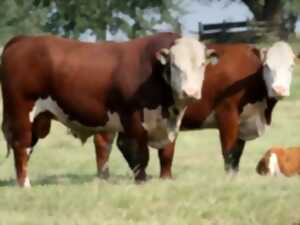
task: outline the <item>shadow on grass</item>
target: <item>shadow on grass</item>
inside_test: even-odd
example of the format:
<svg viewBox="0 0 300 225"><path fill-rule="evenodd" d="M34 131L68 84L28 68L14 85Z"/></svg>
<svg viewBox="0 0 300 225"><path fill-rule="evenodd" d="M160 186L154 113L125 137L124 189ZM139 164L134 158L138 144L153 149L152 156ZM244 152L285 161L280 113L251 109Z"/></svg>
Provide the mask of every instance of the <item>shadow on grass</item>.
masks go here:
<svg viewBox="0 0 300 225"><path fill-rule="evenodd" d="M135 183L132 175L130 174L113 174L107 179L99 178L97 175L93 174L58 174L60 175L56 175L42 176L31 180L31 184L34 188L34 186L53 185L80 185L88 183L97 182L101 183L103 182L114 185L118 185L126 183L130 183L134 184ZM17 186L16 181L15 179L9 179L7 180L0 180L0 187L2 187ZM153 179L154 178L150 175L147 181L149 181Z"/></svg>
<svg viewBox="0 0 300 225"><path fill-rule="evenodd" d="M10 179L8 180L0 180L0 187L3 187L16 186L16 181L14 179Z"/></svg>

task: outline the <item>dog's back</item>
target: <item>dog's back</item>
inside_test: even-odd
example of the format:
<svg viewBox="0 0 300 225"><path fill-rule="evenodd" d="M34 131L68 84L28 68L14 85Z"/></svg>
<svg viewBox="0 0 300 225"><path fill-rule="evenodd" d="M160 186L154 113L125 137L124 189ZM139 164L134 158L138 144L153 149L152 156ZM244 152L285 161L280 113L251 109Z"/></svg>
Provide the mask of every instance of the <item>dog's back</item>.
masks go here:
<svg viewBox="0 0 300 225"><path fill-rule="evenodd" d="M273 147L267 151L258 163L256 170L260 175L268 175L275 176L280 175L291 176L295 175L300 174L300 147L292 147L285 149L281 147Z"/></svg>

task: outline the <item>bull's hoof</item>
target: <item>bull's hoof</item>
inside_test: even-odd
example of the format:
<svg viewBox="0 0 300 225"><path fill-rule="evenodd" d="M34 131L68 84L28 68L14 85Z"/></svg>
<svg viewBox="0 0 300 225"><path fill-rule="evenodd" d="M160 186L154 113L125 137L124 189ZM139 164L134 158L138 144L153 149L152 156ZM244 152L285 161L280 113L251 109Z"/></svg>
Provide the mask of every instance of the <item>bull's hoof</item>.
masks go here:
<svg viewBox="0 0 300 225"><path fill-rule="evenodd" d="M228 168L225 168L225 171L228 176L232 177L236 177L238 175L239 171L239 169L230 167L226 167Z"/></svg>
<svg viewBox="0 0 300 225"><path fill-rule="evenodd" d="M167 180L173 180L173 177L171 173L165 173L167 174L162 174L160 175L160 179Z"/></svg>
<svg viewBox="0 0 300 225"><path fill-rule="evenodd" d="M110 176L109 169L107 168L104 170L98 171L98 178L101 179L107 180Z"/></svg>
<svg viewBox="0 0 300 225"><path fill-rule="evenodd" d="M138 171L138 173L135 173L135 183L137 184L141 184L146 182L148 178L146 173L144 172L146 171Z"/></svg>

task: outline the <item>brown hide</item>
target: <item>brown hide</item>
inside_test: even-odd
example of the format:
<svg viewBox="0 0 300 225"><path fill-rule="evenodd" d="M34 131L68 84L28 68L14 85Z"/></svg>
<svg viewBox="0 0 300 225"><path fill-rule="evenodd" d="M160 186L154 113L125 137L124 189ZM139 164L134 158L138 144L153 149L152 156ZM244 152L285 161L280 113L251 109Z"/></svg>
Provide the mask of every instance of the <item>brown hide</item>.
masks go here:
<svg viewBox="0 0 300 225"><path fill-rule="evenodd" d="M168 118L168 108L174 104L171 88L163 77L164 67L156 58L157 52L164 48L170 48L180 36L174 33L162 33L121 43L112 42L92 43L87 43L51 36L27 37L23 36L14 38L5 46L2 58L1 74L3 103L3 121L2 128L9 146L13 148L18 182L22 186L27 184L27 162L29 158L26 152L36 143L38 139L46 136L50 129L50 121L54 116L43 112L31 124L30 115L36 100L51 97L67 116L68 121L75 121L87 127L97 127L105 125L108 120L108 113L118 112L122 125L128 136L137 140L141 151L140 160L141 172L136 175L136 179L145 180L145 175L143 171L147 164L147 137L146 132L142 126L142 108L152 109L162 106L163 115ZM83 141L94 132L78 134Z"/></svg>
<svg viewBox="0 0 300 225"><path fill-rule="evenodd" d="M278 100L268 98L266 88L262 74L262 64L259 54L259 50L250 45L244 44L212 44L207 47L215 50L215 53L218 57L218 63L214 65L210 64L206 69L202 92L202 98L188 106L181 125L181 130L190 130L208 128L215 128L219 129L222 151L225 163L225 169L228 171L237 171L239 166L239 162L245 143L245 141L238 138L240 119L240 114L242 113L244 106L250 103L255 103L265 99L267 104L265 112L266 123L271 124L272 111ZM171 168L174 151L174 144L170 144L163 149L159 150L159 155L161 167L161 177L171 177ZM133 159L132 162L129 157L133 151L130 146L122 145L118 146L132 169L136 166ZM203 125L213 111L214 112L216 123ZM96 151L103 151L100 148Z"/></svg>
<svg viewBox="0 0 300 225"><path fill-rule="evenodd" d="M284 175L290 177L288 176L300 175L300 147L291 147L284 149L286 148L278 147L273 147L265 153L259 162L256 169L257 173L261 175L267 175L269 172L268 163L269 165L269 159L272 153L273 153L277 156L278 164L280 171L280 173Z"/></svg>

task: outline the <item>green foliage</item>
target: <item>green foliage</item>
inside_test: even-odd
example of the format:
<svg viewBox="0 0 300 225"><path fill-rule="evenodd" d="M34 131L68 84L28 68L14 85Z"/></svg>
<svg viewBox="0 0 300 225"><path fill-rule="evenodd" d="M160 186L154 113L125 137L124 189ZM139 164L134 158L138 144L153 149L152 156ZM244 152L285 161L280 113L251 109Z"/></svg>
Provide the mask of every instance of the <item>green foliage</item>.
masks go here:
<svg viewBox="0 0 300 225"><path fill-rule="evenodd" d="M47 17L48 9L41 7L34 7L33 0L2 0L0 3L0 18L1 16L0 25L0 43L4 43L13 36L23 34L37 34L43 32L45 32L44 27L47 22Z"/></svg>
<svg viewBox="0 0 300 225"><path fill-rule="evenodd" d="M128 1L112 0L72 0L68 1L54 0L0 0L0 44L4 43L13 36L23 34L36 34L48 32L65 36L77 38L81 33L89 29L100 39L105 40L107 31L109 31L113 34L121 30L130 38L154 32L153 27L158 24L165 22L174 26L178 25L174 15L181 10L177 6L178 0L151 0L147 1L133 0Z"/></svg>
<svg viewBox="0 0 300 225"><path fill-rule="evenodd" d="M164 22L168 23L172 25L176 24L174 12L179 11L175 0L151 0L147 1L133 0L129 1L109 0L81 0L63 1L35 0L35 5L39 7L50 7L52 11L47 22L46 29L53 33L76 37L81 33L90 28L96 36L101 39L106 39L106 31L108 30L113 34L118 31L122 31L130 37L133 37L152 32L155 25ZM158 14L160 18L155 18L149 19L154 12Z"/></svg>

